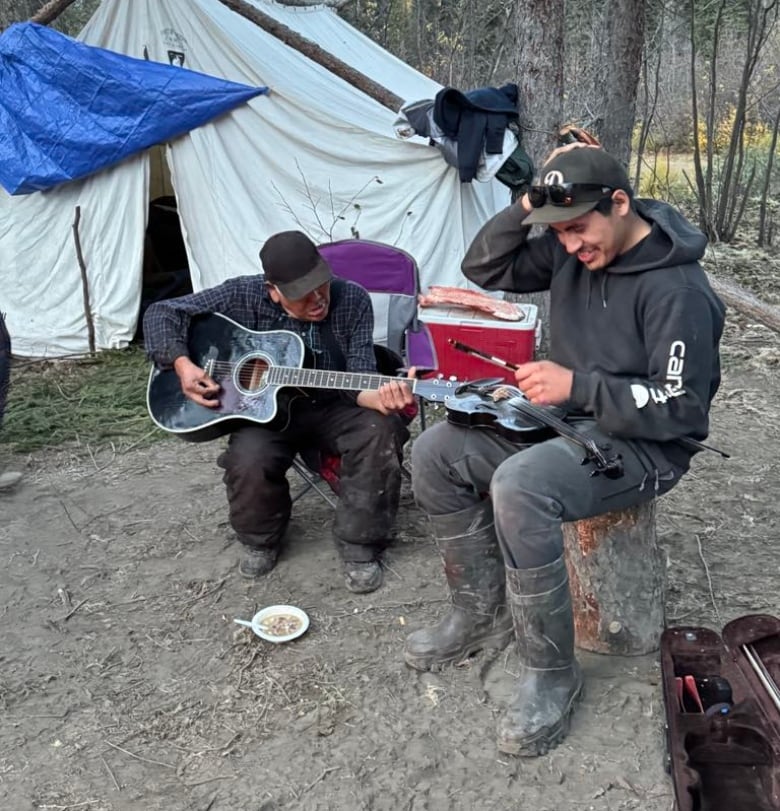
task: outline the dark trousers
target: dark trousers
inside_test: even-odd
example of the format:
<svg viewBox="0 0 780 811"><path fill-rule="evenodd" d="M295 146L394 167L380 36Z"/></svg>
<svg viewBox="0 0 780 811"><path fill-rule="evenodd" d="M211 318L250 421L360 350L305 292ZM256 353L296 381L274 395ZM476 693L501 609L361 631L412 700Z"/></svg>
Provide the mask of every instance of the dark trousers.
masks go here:
<svg viewBox="0 0 780 811"><path fill-rule="evenodd" d="M333 536L344 560L367 562L373 560L391 540L400 494L403 447L409 436L406 426L398 415L385 416L342 399L316 404L306 399L293 402L291 425L283 431L272 431L262 426L246 425L231 435L227 449L217 460L223 469L231 524L242 543L258 548L278 548L290 518L292 505L286 474L297 452L311 448L340 456L340 492L333 525Z"/></svg>
<svg viewBox="0 0 780 811"><path fill-rule="evenodd" d="M563 554L562 522L577 520L643 503L670 490L686 470L669 463L654 443L628 441L606 436L590 420L576 425L600 444L606 443L623 458L624 476L614 479L601 475L591 477L592 464L583 465L584 451L570 440L558 437L532 445L518 446L493 431L467 428L440 423L422 433L412 447L413 490L418 505L430 515L450 514L467 509L489 495L492 500L497 538L507 566L517 569L528 569L548 565Z"/></svg>

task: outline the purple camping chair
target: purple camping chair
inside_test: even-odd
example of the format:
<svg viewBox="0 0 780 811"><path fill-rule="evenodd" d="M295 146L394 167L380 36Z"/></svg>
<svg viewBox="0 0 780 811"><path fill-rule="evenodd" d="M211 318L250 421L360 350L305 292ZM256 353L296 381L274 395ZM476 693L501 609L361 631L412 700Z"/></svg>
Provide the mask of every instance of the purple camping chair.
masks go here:
<svg viewBox="0 0 780 811"><path fill-rule="evenodd" d="M432 337L426 325L418 319L419 272L415 259L403 250L387 244L361 239L347 239L318 246L319 250L328 262L336 276L358 283L367 290L371 298L374 315L374 340L379 372L388 375L394 375L398 368L414 366L422 370L434 370L439 367ZM294 462L294 467L307 483L305 489L296 495L296 499L313 487L326 501L335 506L335 502L329 491L320 486L324 479L331 491L338 494L338 458L328 458L315 454L304 454ZM424 403L420 401L417 405L423 430L425 426Z"/></svg>

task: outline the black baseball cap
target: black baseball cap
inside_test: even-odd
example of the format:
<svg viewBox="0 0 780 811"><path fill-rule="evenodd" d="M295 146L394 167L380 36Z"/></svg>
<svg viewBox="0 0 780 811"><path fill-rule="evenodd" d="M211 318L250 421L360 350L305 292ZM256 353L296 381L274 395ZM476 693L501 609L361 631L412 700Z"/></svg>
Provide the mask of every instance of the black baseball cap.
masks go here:
<svg viewBox="0 0 780 811"><path fill-rule="evenodd" d="M315 244L307 235L300 231L286 231L272 235L262 247L259 254L264 273L265 281L273 285L287 298L293 300L302 299L313 290L332 279L333 275L330 266L320 254Z"/></svg>
<svg viewBox="0 0 780 811"><path fill-rule="evenodd" d="M532 186L528 193L534 209L523 219L523 224L548 224L573 220L594 209L601 199L612 191L621 189L631 194L631 185L625 169L619 161L601 148L586 146L565 151L545 164L541 170L541 184Z"/></svg>

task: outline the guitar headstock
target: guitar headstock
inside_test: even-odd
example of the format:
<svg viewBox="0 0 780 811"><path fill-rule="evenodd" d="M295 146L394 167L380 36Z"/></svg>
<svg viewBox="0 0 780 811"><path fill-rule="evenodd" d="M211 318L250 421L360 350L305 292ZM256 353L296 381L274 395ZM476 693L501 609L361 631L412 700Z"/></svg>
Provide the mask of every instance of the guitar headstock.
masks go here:
<svg viewBox="0 0 780 811"><path fill-rule="evenodd" d="M446 378L442 375L438 375L437 377L424 379L425 380L414 379L413 386L414 394L429 402L436 403L442 403L459 392L457 391L464 385L464 381L460 381L452 377Z"/></svg>

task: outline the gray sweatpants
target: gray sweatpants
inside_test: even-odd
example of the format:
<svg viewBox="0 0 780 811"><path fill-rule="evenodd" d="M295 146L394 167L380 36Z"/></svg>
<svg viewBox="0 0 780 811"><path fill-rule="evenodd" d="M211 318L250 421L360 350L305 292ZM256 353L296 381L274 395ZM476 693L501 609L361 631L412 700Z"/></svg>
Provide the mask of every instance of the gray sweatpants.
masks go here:
<svg viewBox="0 0 780 811"><path fill-rule="evenodd" d="M412 446L413 491L418 504L428 515L442 515L465 510L488 496L492 499L497 538L507 566L520 569L536 568L552 562L563 554L562 522L576 520L640 504L668 491L678 482L685 469L672 465L648 442L637 443L606 436L589 420L574 425L602 445L610 445L609 454L621 454L625 475L614 479L601 475L591 476L593 463L582 464L586 452L569 439L557 437L531 445L517 445L489 429L472 429L440 423L423 432Z"/></svg>

